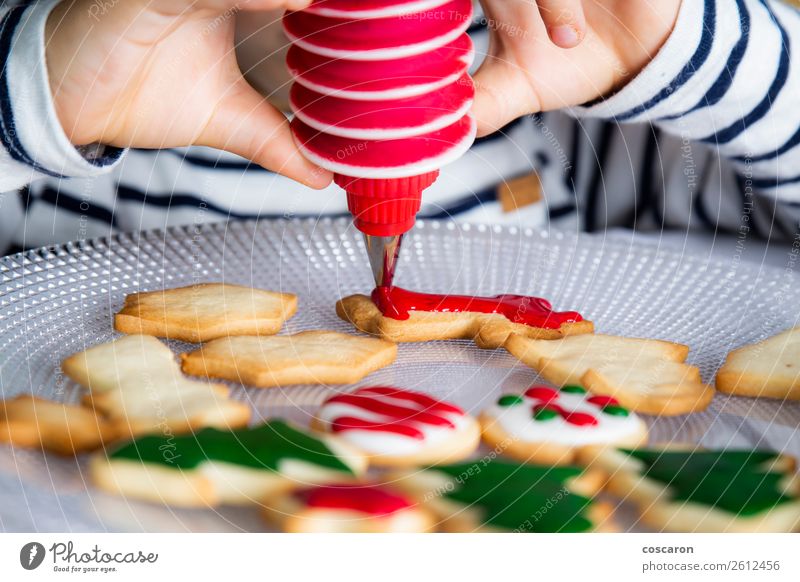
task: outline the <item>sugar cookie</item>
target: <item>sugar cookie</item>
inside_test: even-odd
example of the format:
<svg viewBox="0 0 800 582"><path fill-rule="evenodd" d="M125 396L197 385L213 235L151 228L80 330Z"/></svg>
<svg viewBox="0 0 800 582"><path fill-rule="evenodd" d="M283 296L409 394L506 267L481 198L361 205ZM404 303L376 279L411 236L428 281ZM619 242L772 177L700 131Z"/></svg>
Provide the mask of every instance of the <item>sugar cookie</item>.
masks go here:
<svg viewBox="0 0 800 582"><path fill-rule="evenodd" d="M564 466L556 467L522 464L487 457L476 462L450 465L443 465L394 475L393 485L412 494L422 505L430 509L441 522L442 529L449 532L533 532L544 533L567 532L571 533L608 530L609 506L592 500L602 487L605 477L599 470Z"/></svg>
<svg viewBox="0 0 800 582"><path fill-rule="evenodd" d="M227 387L189 379L184 376L171 350L154 336L130 335L109 343L99 345L71 356L61 364L66 375L91 391L84 401L110 419L120 431L135 435L156 431L183 432L197 427L210 426L222 428L245 426L252 412L247 404L229 399Z"/></svg>
<svg viewBox="0 0 800 582"><path fill-rule="evenodd" d="M367 466L364 457L333 437L322 437L302 431L280 420L273 420L259 426L229 430L206 428L189 435L173 436L158 434L141 437L121 446L107 456L95 455L90 465L92 480L102 489L129 497L187 507L224 504L244 504L260 501L269 495L299 486L351 479L362 473Z"/></svg>
<svg viewBox="0 0 800 582"><path fill-rule="evenodd" d="M224 283L206 283L184 287L126 295L124 307L115 316L114 324L117 331L130 334L144 334L196 343L231 335L271 335L277 333L285 321L295 314L297 306L297 297L292 294L275 292Z"/></svg>
<svg viewBox="0 0 800 582"><path fill-rule="evenodd" d="M183 371L192 375L224 379L262 388L298 384L346 384L356 382L373 372L392 363L396 358L397 346L391 342L328 331L317 330L288 335L261 337L246 336L222 338L206 343L196 351L181 355Z"/></svg>
<svg viewBox="0 0 800 582"><path fill-rule="evenodd" d="M279 525L283 531L291 533L424 533L434 528L434 521L430 513L404 494L381 485L369 484L334 484L298 489L284 494L267 498L265 502L264 514L267 519Z"/></svg>
<svg viewBox="0 0 800 582"><path fill-rule="evenodd" d="M312 424L315 429L336 434L353 446L368 455L371 464L385 466L410 466L462 460L478 447L480 432L478 422L456 406L433 398L423 393L391 387L363 387L353 392L338 394L326 400L320 408Z"/></svg>
<svg viewBox="0 0 800 582"><path fill-rule="evenodd" d="M582 454L590 464L610 474L609 491L638 505L645 523L659 531L686 532L791 532L800 529L800 478L795 472L794 458L769 452L744 450L710 451L697 450L687 451L652 449L627 450L606 448L600 451L586 451Z"/></svg>
<svg viewBox="0 0 800 582"><path fill-rule="evenodd" d="M397 287L376 289L370 298L364 295L352 295L337 302L336 311L340 318L351 323L361 331L396 342L410 342L453 339L472 339L481 348L497 348L502 346L511 333L533 338L554 339L572 335L592 333L594 325L576 312L555 312L548 301L540 298L514 295L501 295L493 297L474 297L415 293Z"/></svg>
<svg viewBox="0 0 800 582"><path fill-rule="evenodd" d="M647 427L639 417L622 406L613 397L592 395L579 386L565 386L559 390L544 386L532 386L523 395L507 394L500 397L496 403L482 412L480 418L484 440L497 451L522 461L543 464L574 464L581 449L590 445L638 446L647 438Z"/></svg>
<svg viewBox="0 0 800 582"><path fill-rule="evenodd" d="M703 384L698 367L683 363L689 351L687 346L659 340L628 338L597 334L569 337L558 340L546 341L531 339L516 334L509 337L504 347L525 364L533 368L547 381L558 386L579 385L598 395L613 396L624 406L640 413L659 415L677 415L704 410L713 398L713 387Z"/></svg>
<svg viewBox="0 0 800 582"><path fill-rule="evenodd" d="M719 370L716 377L716 388L723 392L742 396L800 400L800 327L795 327L757 343L739 348L729 353L725 362Z"/></svg>
<svg viewBox="0 0 800 582"><path fill-rule="evenodd" d="M63 455L71 455L96 449L114 440L117 434L113 425L89 409L44 399L28 394L24 394L8 400L0 400L0 442L6 442L16 446L32 448L39 448Z"/></svg>

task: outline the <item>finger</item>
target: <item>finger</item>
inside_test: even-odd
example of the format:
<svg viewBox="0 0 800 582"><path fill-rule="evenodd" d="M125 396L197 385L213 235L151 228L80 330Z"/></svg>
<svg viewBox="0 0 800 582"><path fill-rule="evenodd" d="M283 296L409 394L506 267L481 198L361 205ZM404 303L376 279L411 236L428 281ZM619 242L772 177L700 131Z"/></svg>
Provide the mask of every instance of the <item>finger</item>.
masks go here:
<svg viewBox="0 0 800 582"><path fill-rule="evenodd" d="M301 10L306 8L311 4L313 0L199 0L195 2L195 7L209 8L220 12L229 11L235 12L242 11L263 11L279 9L284 10Z"/></svg>
<svg viewBox="0 0 800 582"><path fill-rule="evenodd" d="M562 48L572 48L580 44L585 34L586 26L585 17L581 0L537 0L542 19L547 29L549 37L554 44Z"/></svg>
<svg viewBox="0 0 800 582"><path fill-rule="evenodd" d="M324 188L332 181L332 174L305 159L297 148L284 115L269 104L264 97L243 80L234 88L228 91L217 106L215 113L196 143L235 153L271 170L296 180L313 188Z"/></svg>
<svg viewBox="0 0 800 582"><path fill-rule="evenodd" d="M479 137L495 132L513 120L523 115L540 111L539 101L523 74L515 69L513 65L500 57L488 56L473 78L475 86L475 96L472 111L477 123Z"/></svg>

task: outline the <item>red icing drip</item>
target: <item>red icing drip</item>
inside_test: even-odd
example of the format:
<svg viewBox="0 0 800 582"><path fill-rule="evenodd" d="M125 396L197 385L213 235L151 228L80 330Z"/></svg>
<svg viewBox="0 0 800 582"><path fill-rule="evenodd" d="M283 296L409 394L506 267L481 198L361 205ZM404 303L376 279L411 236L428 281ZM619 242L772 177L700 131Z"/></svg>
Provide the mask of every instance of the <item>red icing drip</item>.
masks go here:
<svg viewBox="0 0 800 582"><path fill-rule="evenodd" d="M375 516L389 515L401 510L411 507L410 501L401 496L374 485L331 485L316 487L295 492L294 496L309 507L316 508L351 510Z"/></svg>
<svg viewBox="0 0 800 582"><path fill-rule="evenodd" d="M603 407L611 405L614 406L619 406L619 401L613 397L607 396L593 396L585 400L589 403L597 405L595 406Z"/></svg>
<svg viewBox="0 0 800 582"><path fill-rule="evenodd" d="M424 432L420 429L421 425L434 426L453 429L455 425L447 415L463 416L464 412L454 405L436 400L426 394L389 387L364 387L352 393L333 396L326 401L323 407L332 404L341 404L357 408L382 417L378 420L346 416L338 417L332 420L331 427L332 432L341 432L351 430L363 430L392 433L416 439L424 439Z"/></svg>
<svg viewBox="0 0 800 582"><path fill-rule="evenodd" d="M582 316L575 311L561 312L552 311L552 306L547 300L536 297L506 294L488 297L430 294L414 292L397 287L378 287L372 291L372 300L385 317L400 320L408 320L410 311L447 312L455 313L459 312L500 313L512 322L541 328L558 329L562 324L582 321Z"/></svg>
<svg viewBox="0 0 800 582"><path fill-rule="evenodd" d="M581 412L571 412L566 410L557 404L550 402L546 404L538 404L533 407L534 412L545 408L556 411L566 422L579 426L593 426L598 424L598 420L596 418L589 414Z"/></svg>
<svg viewBox="0 0 800 582"><path fill-rule="evenodd" d="M533 386L525 392L525 396L529 398L543 401L544 403L548 403L558 399L559 395L558 391L548 387L542 386Z"/></svg>

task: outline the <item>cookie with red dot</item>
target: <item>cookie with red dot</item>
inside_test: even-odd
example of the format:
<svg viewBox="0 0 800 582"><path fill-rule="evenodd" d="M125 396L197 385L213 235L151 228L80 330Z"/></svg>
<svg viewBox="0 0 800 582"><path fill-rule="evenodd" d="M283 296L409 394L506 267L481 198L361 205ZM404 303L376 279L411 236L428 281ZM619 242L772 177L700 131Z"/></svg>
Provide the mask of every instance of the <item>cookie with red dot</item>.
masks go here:
<svg viewBox="0 0 800 582"><path fill-rule="evenodd" d="M382 485L374 484L331 484L298 489L267 500L263 512L267 519L289 533L422 533L430 531L435 527L435 522L430 512L405 494Z"/></svg>
<svg viewBox="0 0 800 582"><path fill-rule="evenodd" d="M574 462L579 452L586 447L609 446L637 446L647 439L647 427L641 418L623 406L613 397L593 395L580 386L568 385L560 389L536 385L529 388L522 394L507 394L500 396L494 404L482 412L480 419L484 440L501 453L523 461L547 464L570 464Z"/></svg>

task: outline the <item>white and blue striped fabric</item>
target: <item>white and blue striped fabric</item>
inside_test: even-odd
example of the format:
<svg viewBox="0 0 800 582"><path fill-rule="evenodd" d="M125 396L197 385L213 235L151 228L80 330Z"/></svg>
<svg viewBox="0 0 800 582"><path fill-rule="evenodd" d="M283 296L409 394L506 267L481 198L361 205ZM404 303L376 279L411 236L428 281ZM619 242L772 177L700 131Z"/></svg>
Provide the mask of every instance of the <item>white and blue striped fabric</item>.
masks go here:
<svg viewBox="0 0 800 582"><path fill-rule="evenodd" d="M652 62L615 95L570 111L551 112L520 118L493 135L480 139L461 160L443 169L440 179L425 193L422 216L472 221L595 231L611 227L644 229L708 229L790 239L800 235L800 11L779 0L684 0L674 32ZM22 4L5 2L0 9L0 140L0 249L0 253L113 232L249 217L345 215L345 197L336 186L316 192L225 152L196 147L155 151L71 147L58 122L49 93L44 57L44 23L54 0ZM504 210L498 199L498 184L536 171L541 180L543 200L512 211ZM487 48L487 33L479 13L470 31L479 53Z"/></svg>

